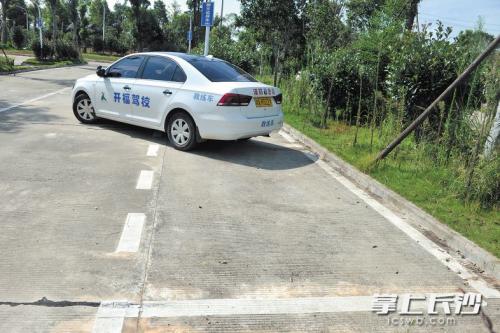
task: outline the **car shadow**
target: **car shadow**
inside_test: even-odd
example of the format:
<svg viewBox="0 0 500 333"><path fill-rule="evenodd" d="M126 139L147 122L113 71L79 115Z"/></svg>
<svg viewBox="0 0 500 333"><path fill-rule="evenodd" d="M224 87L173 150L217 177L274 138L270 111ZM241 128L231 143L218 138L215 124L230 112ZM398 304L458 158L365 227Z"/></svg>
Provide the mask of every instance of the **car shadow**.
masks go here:
<svg viewBox="0 0 500 333"><path fill-rule="evenodd" d="M51 123L59 121L62 119L60 116L52 114L48 108L44 107L35 107L23 105L19 105L12 109L5 112L0 113L0 133L17 133L23 130L27 126L31 124L42 123ZM0 99L0 105L6 105L7 108L9 104Z"/></svg>
<svg viewBox="0 0 500 333"><path fill-rule="evenodd" d="M252 139L245 141L208 141L201 144L194 150L189 153L209 158L245 166L258 169L273 170L285 170L303 167L315 162L310 159L301 151L277 144L256 139Z"/></svg>
<svg viewBox="0 0 500 333"><path fill-rule="evenodd" d="M251 139L246 141L219 141L211 140L201 143L193 150L187 153L213 159L258 169L271 170L285 170L303 167L315 162L307 157L302 151L274 143L262 141L258 139ZM165 133L158 131L104 119L102 119L96 124L88 126L100 129L105 129L112 130L131 137L138 138L154 143L168 145L166 146L173 147L168 141Z"/></svg>

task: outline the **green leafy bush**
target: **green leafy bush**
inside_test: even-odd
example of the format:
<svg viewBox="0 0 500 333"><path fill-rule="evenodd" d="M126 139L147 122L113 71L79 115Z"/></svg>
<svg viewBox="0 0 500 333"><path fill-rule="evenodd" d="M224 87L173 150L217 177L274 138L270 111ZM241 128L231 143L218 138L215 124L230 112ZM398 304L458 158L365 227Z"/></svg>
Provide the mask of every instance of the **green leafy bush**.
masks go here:
<svg viewBox="0 0 500 333"><path fill-rule="evenodd" d="M102 38L98 36L95 36L92 42L93 51L97 53L100 53L104 51L104 46L105 48L104 42Z"/></svg>
<svg viewBox="0 0 500 333"><path fill-rule="evenodd" d="M78 60L80 56L78 50L75 48L73 44L64 40L57 40L55 46L55 53L58 60Z"/></svg>
<svg viewBox="0 0 500 333"><path fill-rule="evenodd" d="M46 60L52 58L54 51L50 43L47 39L43 39L43 48L41 48L39 39L34 39L31 44L31 48L37 59L43 61L41 60Z"/></svg>
<svg viewBox="0 0 500 333"><path fill-rule="evenodd" d="M12 70L14 66L14 60L10 58L6 58L2 55L0 53L0 72L8 72Z"/></svg>
<svg viewBox="0 0 500 333"><path fill-rule="evenodd" d="M24 29L19 26L15 26L12 33L12 41L16 49L20 49L23 47L24 47L26 40L26 36L24 30Z"/></svg>

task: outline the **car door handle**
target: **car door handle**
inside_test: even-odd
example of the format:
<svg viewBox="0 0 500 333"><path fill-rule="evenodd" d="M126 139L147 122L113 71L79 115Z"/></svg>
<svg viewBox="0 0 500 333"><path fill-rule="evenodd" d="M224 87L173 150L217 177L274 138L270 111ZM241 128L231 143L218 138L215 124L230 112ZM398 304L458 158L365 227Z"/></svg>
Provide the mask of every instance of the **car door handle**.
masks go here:
<svg viewBox="0 0 500 333"><path fill-rule="evenodd" d="M165 95L172 95L172 91L171 91L167 89L168 90L164 90L163 93Z"/></svg>
<svg viewBox="0 0 500 333"><path fill-rule="evenodd" d="M129 91L127 90L131 90L131 88L127 85L123 87L123 89Z"/></svg>

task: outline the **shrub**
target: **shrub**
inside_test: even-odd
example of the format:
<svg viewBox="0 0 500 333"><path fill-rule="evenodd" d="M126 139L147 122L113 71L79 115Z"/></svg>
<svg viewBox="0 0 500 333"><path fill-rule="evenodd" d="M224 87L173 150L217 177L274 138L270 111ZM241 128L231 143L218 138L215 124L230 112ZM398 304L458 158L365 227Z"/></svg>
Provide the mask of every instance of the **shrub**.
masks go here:
<svg viewBox="0 0 500 333"><path fill-rule="evenodd" d="M12 70L14 65L14 60L10 58L6 58L2 55L0 53L0 72L7 72Z"/></svg>
<svg viewBox="0 0 500 333"><path fill-rule="evenodd" d="M55 53L58 60L78 60L80 56L78 51L76 47L70 42L69 42L62 40L57 40L55 46Z"/></svg>
<svg viewBox="0 0 500 333"><path fill-rule="evenodd" d="M12 33L12 40L15 47L15 48L20 49L23 47L26 41L26 36L24 30L19 26L15 26Z"/></svg>
<svg viewBox="0 0 500 333"><path fill-rule="evenodd" d="M53 49L51 45L47 39L43 39L43 50L40 46L40 40L38 39L34 39L31 44L31 48L35 55L38 60L45 60L52 57L53 55Z"/></svg>
<svg viewBox="0 0 500 333"><path fill-rule="evenodd" d="M500 208L500 158L497 156L493 156L492 158L480 160L474 171L469 188L462 185L467 182L467 175L465 169L462 173L459 178L461 180L458 184L461 188L463 197L479 202L482 208L490 209L493 208Z"/></svg>
<svg viewBox="0 0 500 333"><path fill-rule="evenodd" d="M126 53L127 49L128 49L126 45L119 39L113 36L109 36L111 37L108 37L105 43L105 49L112 53L122 54Z"/></svg>
<svg viewBox="0 0 500 333"><path fill-rule="evenodd" d="M95 37L92 42L93 51L97 53L103 52L104 50L104 42L101 37Z"/></svg>

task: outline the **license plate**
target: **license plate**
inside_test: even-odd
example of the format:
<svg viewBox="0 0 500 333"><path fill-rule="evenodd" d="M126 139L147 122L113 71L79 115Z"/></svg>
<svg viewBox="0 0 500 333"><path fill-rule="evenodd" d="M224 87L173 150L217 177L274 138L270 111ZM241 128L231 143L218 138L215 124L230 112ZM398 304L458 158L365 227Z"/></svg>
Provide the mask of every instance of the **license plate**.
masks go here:
<svg viewBox="0 0 500 333"><path fill-rule="evenodd" d="M256 107L272 107L272 102L271 98L267 97L264 97L260 98L255 98L255 101Z"/></svg>
<svg viewBox="0 0 500 333"><path fill-rule="evenodd" d="M274 120L269 120L267 121L262 121L261 123L261 127L270 127L274 125Z"/></svg>

